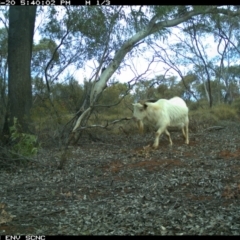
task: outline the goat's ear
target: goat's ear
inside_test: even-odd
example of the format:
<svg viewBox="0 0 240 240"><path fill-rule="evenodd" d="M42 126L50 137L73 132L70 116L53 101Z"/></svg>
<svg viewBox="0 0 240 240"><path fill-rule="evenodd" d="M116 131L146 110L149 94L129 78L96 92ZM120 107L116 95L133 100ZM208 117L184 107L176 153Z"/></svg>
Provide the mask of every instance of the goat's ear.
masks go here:
<svg viewBox="0 0 240 240"><path fill-rule="evenodd" d="M145 110L148 106L146 103L145 103L143 106Z"/></svg>

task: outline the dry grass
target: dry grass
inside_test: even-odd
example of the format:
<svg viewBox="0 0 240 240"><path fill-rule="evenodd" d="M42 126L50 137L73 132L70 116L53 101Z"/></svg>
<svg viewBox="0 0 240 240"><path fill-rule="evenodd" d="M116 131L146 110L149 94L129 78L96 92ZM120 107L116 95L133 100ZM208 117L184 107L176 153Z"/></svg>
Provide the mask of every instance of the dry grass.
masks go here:
<svg viewBox="0 0 240 240"><path fill-rule="evenodd" d="M233 121L238 119L238 114L237 109L231 106L232 105L224 104L220 104L218 105L213 107L211 111L213 115L217 117L220 120L233 120Z"/></svg>
<svg viewBox="0 0 240 240"><path fill-rule="evenodd" d="M209 108L199 109L190 111L189 115L190 121L190 128L193 132L198 131L211 126L215 125L220 121L226 120L227 121L235 121L239 119L239 115L238 114L237 109L230 105L226 104L220 104L215 106L214 105L211 109Z"/></svg>

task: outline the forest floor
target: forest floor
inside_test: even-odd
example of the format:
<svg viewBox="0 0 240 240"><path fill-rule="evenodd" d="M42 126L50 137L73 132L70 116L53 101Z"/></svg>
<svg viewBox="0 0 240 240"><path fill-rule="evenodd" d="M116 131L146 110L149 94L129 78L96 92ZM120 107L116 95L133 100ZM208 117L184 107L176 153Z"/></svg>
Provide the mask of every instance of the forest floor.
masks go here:
<svg viewBox="0 0 240 240"><path fill-rule="evenodd" d="M63 170L57 170L60 153L57 149L42 149L35 160L27 167L17 167L13 169L0 169L0 235L150 235L240 235L240 123L225 122L222 128L206 129L198 132L190 133L190 145L185 145L180 132L172 132L173 147L169 147L167 137L161 137L159 149L154 150L147 146L154 141L154 134L116 135L106 135L98 136L98 140L94 142L87 138L82 140L82 145L71 147L67 162Z"/></svg>

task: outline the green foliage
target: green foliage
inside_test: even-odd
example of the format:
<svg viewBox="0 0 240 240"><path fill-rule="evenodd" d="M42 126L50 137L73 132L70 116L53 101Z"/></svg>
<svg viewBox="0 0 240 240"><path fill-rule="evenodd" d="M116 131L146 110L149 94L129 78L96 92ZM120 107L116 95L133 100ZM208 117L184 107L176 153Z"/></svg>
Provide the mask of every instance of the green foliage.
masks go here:
<svg viewBox="0 0 240 240"><path fill-rule="evenodd" d="M11 138L10 138L13 143L12 152L13 155L20 155L26 157L34 156L37 153L38 149L36 146L37 144L37 137L31 134L23 133L21 131L21 126L18 124L17 119L18 118L14 118L14 125L11 127L10 128Z"/></svg>
<svg viewBox="0 0 240 240"><path fill-rule="evenodd" d="M209 109L209 105L208 101L204 99L200 99L200 100L196 102L197 101L191 102L193 101L188 101L188 103L187 104L190 111L195 111L199 109Z"/></svg>
<svg viewBox="0 0 240 240"><path fill-rule="evenodd" d="M54 84L51 85L51 99L55 106L57 111L58 111L62 114L71 113L77 112L80 106L80 102L83 95L83 86L78 83L74 78L72 78L63 84L58 83ZM35 97L34 104L33 108L35 113L39 118L39 114L36 113L43 107L47 108L47 109L51 108L51 105L46 87L46 86L42 79L36 77L36 78L33 79L34 87L34 93ZM48 113L46 110L45 114L47 117Z"/></svg>
<svg viewBox="0 0 240 240"><path fill-rule="evenodd" d="M71 116L69 109L67 108L67 104L70 104L70 102L63 103L65 102L63 100L59 101L53 99L51 103L50 99L46 99L43 101L39 102L32 108L31 113L31 117L34 122L34 123L36 130L40 131L41 132L46 130L50 135L54 133L53 132L57 127L58 126L66 124L66 122L70 120ZM71 101L70 98L69 101Z"/></svg>
<svg viewBox="0 0 240 240"><path fill-rule="evenodd" d="M109 29L107 27L107 17L104 12L102 8L100 8L97 6L92 6L92 7L88 9L83 9L82 7L81 11L84 17L80 18L76 16L75 17L73 16L72 20L76 19L75 20L74 25L75 31L80 30L82 34L83 34L89 38L92 39L101 40L99 41L103 40L104 36L106 36Z"/></svg>
<svg viewBox="0 0 240 240"><path fill-rule="evenodd" d="M154 6L152 7L153 13L157 15L158 17L159 15L159 19L165 20L169 18L171 16L176 13L177 8L176 6L168 5L159 5L161 6L157 5L159 6Z"/></svg>
<svg viewBox="0 0 240 240"><path fill-rule="evenodd" d="M51 92L50 97L46 90L46 86L42 84L42 82L36 79L39 84L35 84L35 91L34 102L33 106L31 110L31 119L33 120L35 129L38 133L39 141L41 141L42 145L51 146L51 144L56 144L57 141L61 134L61 132L67 122L69 122L73 116L79 109L83 95L83 88L78 82L73 79L68 80L68 82L64 84L57 83L51 85Z"/></svg>
<svg viewBox="0 0 240 240"><path fill-rule="evenodd" d="M72 78L68 83L62 84L58 83L53 86L52 87L52 98L55 104L55 105L61 107L60 112L69 112L73 113L79 110L81 98L83 95L83 88L76 80Z"/></svg>
<svg viewBox="0 0 240 240"><path fill-rule="evenodd" d="M223 99L223 95L222 92L224 92L225 88L224 84L223 84L216 80L212 81L210 81L212 92L211 90L212 96L212 98L214 103L218 103ZM206 95L204 85L202 82L201 84L200 84L196 86L196 90L199 96L204 99ZM208 84L206 81L206 87L208 90Z"/></svg>
<svg viewBox="0 0 240 240"><path fill-rule="evenodd" d="M100 111L105 114L108 113L108 115L113 115L117 116L118 115L120 116L122 111L124 110L124 101L120 102L121 98L126 94L127 90L127 84L117 83L110 86L103 92L103 93L99 100L98 105L106 106L113 105L118 103L120 104L116 105L109 108L101 108Z"/></svg>
<svg viewBox="0 0 240 240"><path fill-rule="evenodd" d="M45 38L44 38L40 40L38 44L36 44L33 46L32 57L32 69L37 72L40 72L44 70L48 62L52 57L53 55L53 60L51 64L55 64L58 63L59 65L59 53L57 52L55 52L57 45L53 40Z"/></svg>
<svg viewBox="0 0 240 240"><path fill-rule="evenodd" d="M137 83L135 89L135 94L136 98L141 99L158 99L163 98L167 99L171 98L175 96L183 96L184 93L186 93L186 89L182 83L181 81L177 83L177 79L175 76L167 78L163 77L165 76L159 75L161 76L157 76L153 79L149 80L145 80Z"/></svg>
<svg viewBox="0 0 240 240"><path fill-rule="evenodd" d="M102 125L105 126L107 122L109 123L115 120L127 117L132 117L132 104L133 100L131 95L125 95L127 91L127 86L126 84L116 83L105 90L102 95L98 101L97 105L102 106L106 106L104 107L97 107L91 116L88 123L89 125L96 124ZM115 129L115 133L119 133L118 124L115 124L117 128ZM116 127L110 127L112 133L112 130ZM115 105L110 107L107 107L111 105ZM128 122L129 124L129 121L125 121Z"/></svg>
<svg viewBox="0 0 240 240"><path fill-rule="evenodd" d="M129 20L133 23L133 27L136 33L137 32L146 27L146 26L149 21L148 16L147 18L146 12L143 11L143 8L145 11L145 9L142 5L140 8L135 6L130 6L131 10L130 14L130 18Z"/></svg>

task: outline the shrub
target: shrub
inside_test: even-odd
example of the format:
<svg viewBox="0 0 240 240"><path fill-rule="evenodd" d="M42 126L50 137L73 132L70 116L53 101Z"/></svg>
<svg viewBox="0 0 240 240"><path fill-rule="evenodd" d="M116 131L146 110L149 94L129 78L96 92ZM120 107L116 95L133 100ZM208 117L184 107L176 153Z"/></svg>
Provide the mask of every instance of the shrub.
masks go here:
<svg viewBox="0 0 240 240"><path fill-rule="evenodd" d="M232 104L231 106L235 109L236 109L237 113L240 114L240 98L237 98Z"/></svg>
<svg viewBox="0 0 240 240"><path fill-rule="evenodd" d="M191 102L187 102L187 105L190 111L194 111L200 109L209 109L209 102L208 104L207 100L202 100L202 99L200 100L196 102L197 101Z"/></svg>
<svg viewBox="0 0 240 240"><path fill-rule="evenodd" d="M196 111L190 111L189 116L189 129L194 132L200 130L204 129L212 125L217 124L215 123L219 120L218 119L214 114L209 111L209 109L200 109Z"/></svg>
<svg viewBox="0 0 240 240"><path fill-rule="evenodd" d="M216 106L214 106L211 110L211 112L220 120L236 120L238 118L238 114L237 109L231 106L232 105L224 104L220 104Z"/></svg>
<svg viewBox="0 0 240 240"><path fill-rule="evenodd" d="M34 155L37 153L38 149L36 146L37 142L37 137L31 134L23 133L20 130L20 126L17 121L17 118L14 118L14 125L11 127L10 128L11 138L10 138L13 143L12 150L12 154L15 155L21 155L25 157L29 157Z"/></svg>

